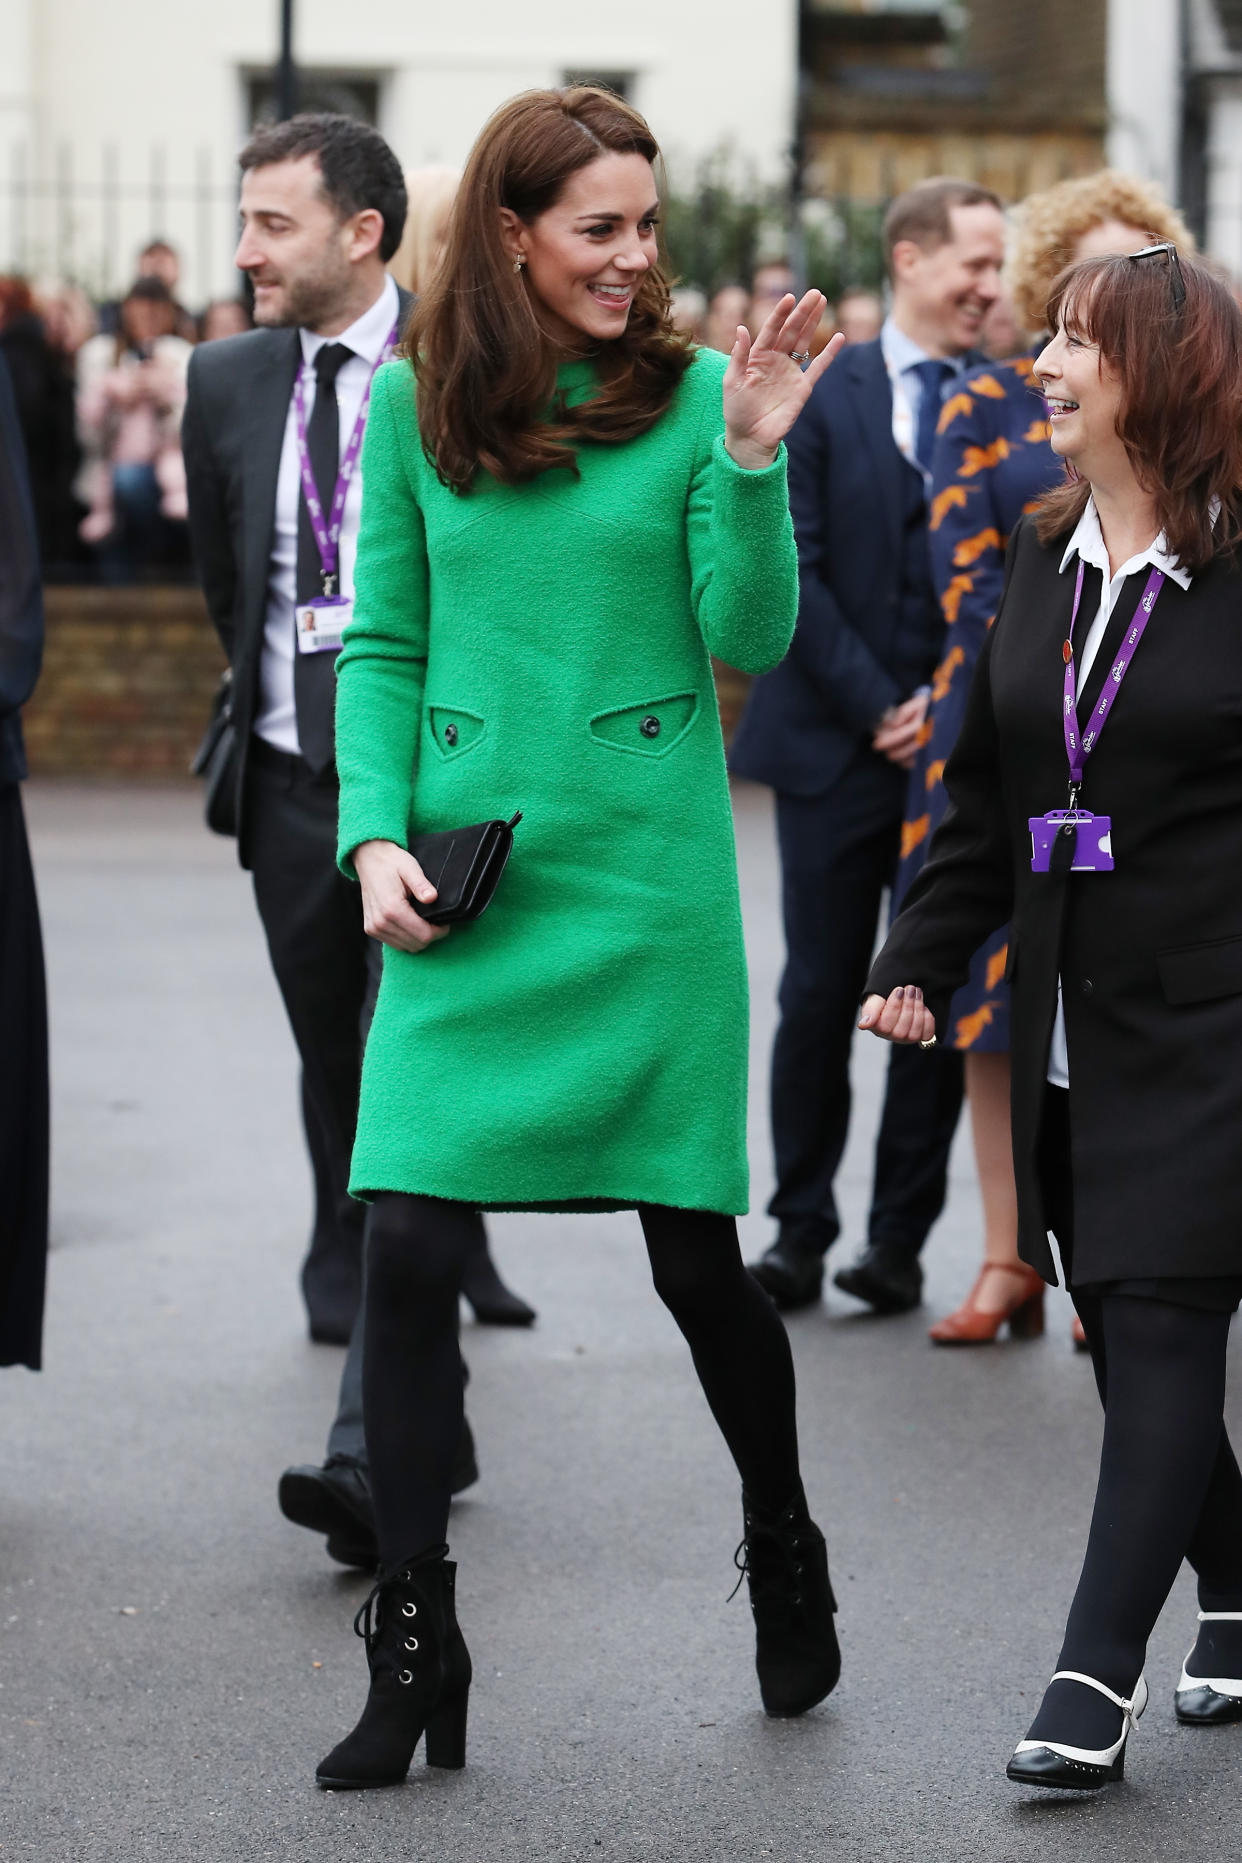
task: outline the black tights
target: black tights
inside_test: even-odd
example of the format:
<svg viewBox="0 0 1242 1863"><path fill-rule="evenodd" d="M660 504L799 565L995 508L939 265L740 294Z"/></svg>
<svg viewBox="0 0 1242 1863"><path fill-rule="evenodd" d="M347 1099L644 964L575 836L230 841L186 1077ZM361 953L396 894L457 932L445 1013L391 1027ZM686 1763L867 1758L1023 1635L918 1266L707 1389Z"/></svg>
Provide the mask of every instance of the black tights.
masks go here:
<svg viewBox="0 0 1242 1863"><path fill-rule="evenodd" d="M446 1540L452 1472L461 1429L462 1393L456 1316L462 1272L477 1226L477 1215L464 1204L388 1192L374 1203L368 1234L363 1383L365 1427L381 1562L393 1563ZM701 1385L749 1494L761 1508L780 1510L799 1493L793 1362L783 1322L744 1266L732 1217L645 1204L638 1209L656 1288L687 1341Z"/></svg>
<svg viewBox="0 0 1242 1863"><path fill-rule="evenodd" d="M1223 1422L1226 1352L1230 1315L1142 1297L1106 1293L1075 1296L1089 1342L1105 1415L1099 1479L1085 1559L1056 1667L1089 1675L1128 1698L1143 1668L1147 1642L1185 1556L1198 1574L1201 1609L1242 1609L1242 1480ZM1120 1718L1106 1699L1073 1683L1055 1683L1047 1692L1031 1734L1099 1750L1117 1738Z"/></svg>

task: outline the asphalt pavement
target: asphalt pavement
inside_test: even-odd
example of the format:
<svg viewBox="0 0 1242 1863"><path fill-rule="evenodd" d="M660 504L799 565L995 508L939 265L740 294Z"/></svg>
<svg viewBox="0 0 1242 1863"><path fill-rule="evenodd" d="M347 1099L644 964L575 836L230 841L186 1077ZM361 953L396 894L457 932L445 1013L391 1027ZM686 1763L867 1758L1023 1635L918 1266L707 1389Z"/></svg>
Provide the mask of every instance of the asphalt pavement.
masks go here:
<svg viewBox="0 0 1242 1863"><path fill-rule="evenodd" d="M807 1491L829 1538L845 1672L830 1701L796 1723L761 1715L745 1596L727 1602L740 1527L738 1487L673 1327L649 1288L635 1217L511 1216L492 1223L496 1257L541 1317L530 1335L464 1327L482 1479L453 1513L460 1614L475 1661L468 1769L452 1775L415 1767L405 1788L362 1795L317 1792L313 1765L355 1719L365 1692L364 1658L350 1622L368 1587L276 1512L275 1479L286 1462L321 1457L343 1355L308 1343L296 1282L310 1208L293 1054L246 881L228 845L202 830L194 792L30 786L27 795L51 973L54 1090L54 1231L44 1373L0 1375L0 1857L63 1863L355 1863L726 1863L968 1858L984 1863L1239 1856L1242 1730L1179 1729L1171 1692L1193 1628L1194 1590L1183 1572L1149 1650L1152 1705L1132 1741L1127 1783L1091 1798L1023 1793L1003 1772L1052 1668L1085 1534L1100 1430L1090 1367L1070 1350L1068 1303L1056 1294L1043 1340L970 1352L933 1351L924 1331L969 1285L981 1231L966 1134L959 1135L949 1209L928 1244L925 1310L878 1321L838 1294L792 1321ZM766 1242L770 1158L764 1100L780 939L771 815L763 792L739 789L738 822L753 987L752 1212L742 1226L750 1254ZM846 1259L862 1234L884 1050L859 1038L855 1129L841 1177Z"/></svg>

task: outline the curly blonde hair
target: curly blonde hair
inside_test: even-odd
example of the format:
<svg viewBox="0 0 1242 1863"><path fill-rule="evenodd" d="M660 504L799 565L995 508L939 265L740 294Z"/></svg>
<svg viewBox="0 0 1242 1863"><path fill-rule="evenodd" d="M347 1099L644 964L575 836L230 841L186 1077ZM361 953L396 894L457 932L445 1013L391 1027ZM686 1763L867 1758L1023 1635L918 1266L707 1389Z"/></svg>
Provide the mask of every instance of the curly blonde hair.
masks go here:
<svg viewBox="0 0 1242 1863"><path fill-rule="evenodd" d="M1195 241L1183 219L1156 184L1107 168L1089 175L1067 180L1027 197L1017 212L1014 244L1008 267L1009 283L1019 323L1032 334L1047 328L1047 306L1055 279L1074 259L1077 241L1094 227L1113 220L1150 232L1155 240L1170 240L1183 252L1194 253Z"/></svg>

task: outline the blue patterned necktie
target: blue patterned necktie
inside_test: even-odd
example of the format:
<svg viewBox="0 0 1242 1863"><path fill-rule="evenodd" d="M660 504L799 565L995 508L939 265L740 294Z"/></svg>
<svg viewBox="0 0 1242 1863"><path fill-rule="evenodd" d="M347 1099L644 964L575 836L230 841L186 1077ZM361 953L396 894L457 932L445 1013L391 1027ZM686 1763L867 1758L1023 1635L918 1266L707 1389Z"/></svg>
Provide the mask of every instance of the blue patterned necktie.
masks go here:
<svg viewBox="0 0 1242 1863"><path fill-rule="evenodd" d="M914 372L918 375L922 389L914 446L915 456L925 473L930 474L932 465L936 432L941 410L943 388L953 369L951 364L941 359L926 359L914 365Z"/></svg>

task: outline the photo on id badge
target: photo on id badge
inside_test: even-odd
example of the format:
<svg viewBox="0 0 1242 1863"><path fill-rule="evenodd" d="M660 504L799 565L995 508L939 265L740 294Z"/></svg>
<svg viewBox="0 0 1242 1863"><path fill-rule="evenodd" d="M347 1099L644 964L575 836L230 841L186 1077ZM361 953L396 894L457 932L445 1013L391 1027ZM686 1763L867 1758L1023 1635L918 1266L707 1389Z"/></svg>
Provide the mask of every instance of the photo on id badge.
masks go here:
<svg viewBox="0 0 1242 1863"><path fill-rule="evenodd" d="M302 654L338 650L342 644L343 631L352 615L352 602L337 598L311 602L300 605L296 611L296 625L298 649Z"/></svg>

